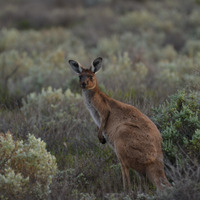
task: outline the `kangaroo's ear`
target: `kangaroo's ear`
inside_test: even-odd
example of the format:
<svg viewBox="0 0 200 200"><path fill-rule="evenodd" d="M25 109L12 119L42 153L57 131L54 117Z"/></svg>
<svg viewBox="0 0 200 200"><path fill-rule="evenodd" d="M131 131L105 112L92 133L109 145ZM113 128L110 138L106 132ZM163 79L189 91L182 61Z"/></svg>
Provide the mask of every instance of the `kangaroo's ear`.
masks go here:
<svg viewBox="0 0 200 200"><path fill-rule="evenodd" d="M92 64L91 70L94 74L95 73L102 67L102 60L104 60L100 57L99 57L95 59Z"/></svg>
<svg viewBox="0 0 200 200"><path fill-rule="evenodd" d="M82 68L79 63L73 60L69 60L69 63L73 71L74 71L79 74L82 72Z"/></svg>

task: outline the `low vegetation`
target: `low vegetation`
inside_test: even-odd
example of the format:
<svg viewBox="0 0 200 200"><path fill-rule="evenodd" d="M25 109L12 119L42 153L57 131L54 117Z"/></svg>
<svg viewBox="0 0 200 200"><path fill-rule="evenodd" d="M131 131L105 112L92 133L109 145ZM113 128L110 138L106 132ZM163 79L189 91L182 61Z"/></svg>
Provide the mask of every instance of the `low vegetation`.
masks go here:
<svg viewBox="0 0 200 200"><path fill-rule="evenodd" d="M0 23L1 27L0 34L0 130L1 134L0 139L0 168L0 199L84 199L88 200L99 199L133 199L137 200L200 199L199 183L200 179L199 169L200 133L200 23L199 0L183 0L181 4L177 1L170 0L158 1L154 0L148 1L127 0L126 3L119 0L82 0L65 1L61 0L43 1L38 4L38 0L33 2L21 0L15 2L8 0L9 3L0 2ZM157 193L154 187L147 179L131 171L132 193L128 194L123 193L122 179L119 163L114 153L109 146L100 144L97 137L97 129L83 103L77 77L71 70L68 64L68 59L78 60L86 65L99 55L104 58L102 70L97 75L100 87L105 92L112 97L135 106L152 119L156 124L163 136L163 146L166 174L173 187L161 194Z"/></svg>
<svg viewBox="0 0 200 200"><path fill-rule="evenodd" d="M46 151L46 144L42 141L29 134L27 142L25 144L22 140L20 141L14 141L12 137L11 133L7 132L6 134L0 134L0 152L1 160L0 164L1 168L0 175L0 189L1 193L0 198L3 199L22 199L26 198L33 199L43 199L50 194L50 185L52 182L53 177L57 171L57 166L55 157Z"/></svg>

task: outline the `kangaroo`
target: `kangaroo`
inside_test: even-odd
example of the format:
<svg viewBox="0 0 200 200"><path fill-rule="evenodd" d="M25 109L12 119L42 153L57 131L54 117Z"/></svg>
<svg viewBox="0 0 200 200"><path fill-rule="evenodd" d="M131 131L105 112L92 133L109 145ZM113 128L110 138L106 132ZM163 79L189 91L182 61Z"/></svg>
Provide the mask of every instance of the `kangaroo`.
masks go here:
<svg viewBox="0 0 200 200"><path fill-rule="evenodd" d="M162 147L161 149L162 138L160 133L155 124L145 115L133 106L121 102L109 97L99 89L96 74L102 66L102 58L98 56L92 63L89 69L82 66L77 62L73 60L69 60L69 63L73 71L75 71L79 76L79 82L87 109L89 110L90 114L98 128L98 139L104 145L107 141L113 149L120 161L123 181L123 189L131 191L131 186L129 173L129 169L131 168L142 174L146 174L152 183L156 186L158 190L163 190L166 186L171 186L165 175L164 169Z"/></svg>

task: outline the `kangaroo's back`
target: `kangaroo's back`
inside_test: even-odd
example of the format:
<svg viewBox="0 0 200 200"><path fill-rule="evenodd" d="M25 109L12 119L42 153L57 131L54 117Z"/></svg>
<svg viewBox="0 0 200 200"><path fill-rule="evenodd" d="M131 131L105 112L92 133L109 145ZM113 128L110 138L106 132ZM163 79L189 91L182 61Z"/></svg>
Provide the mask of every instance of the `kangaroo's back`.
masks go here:
<svg viewBox="0 0 200 200"><path fill-rule="evenodd" d="M103 144L107 142L111 145L120 161L121 165L124 189L127 188L127 183L129 190L131 187L129 173L129 169L132 168L139 172L139 173L146 174L149 178L160 190L167 186L170 186L164 172L163 155L161 146L162 140L161 135L154 123L149 118L134 107L111 98L99 90L95 73L101 68L102 58L99 57L93 61L92 66L88 69L83 68L78 62L71 60L69 61L70 65L75 72L79 74L80 81L79 82L82 89L86 106L90 113L94 121L99 128L98 135L99 141Z"/></svg>

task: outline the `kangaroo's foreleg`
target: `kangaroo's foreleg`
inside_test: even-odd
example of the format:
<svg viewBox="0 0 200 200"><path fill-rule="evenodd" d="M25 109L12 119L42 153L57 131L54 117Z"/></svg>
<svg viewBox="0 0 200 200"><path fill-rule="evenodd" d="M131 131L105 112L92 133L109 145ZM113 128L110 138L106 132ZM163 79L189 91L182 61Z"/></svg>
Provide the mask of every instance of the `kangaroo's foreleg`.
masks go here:
<svg viewBox="0 0 200 200"><path fill-rule="evenodd" d="M100 115L100 127L98 133L98 135L99 141L103 144L107 143L106 142L106 140L104 136L103 135L103 130L105 129L107 121L109 117L110 113L110 111L106 111L108 112L104 113L104 115Z"/></svg>

